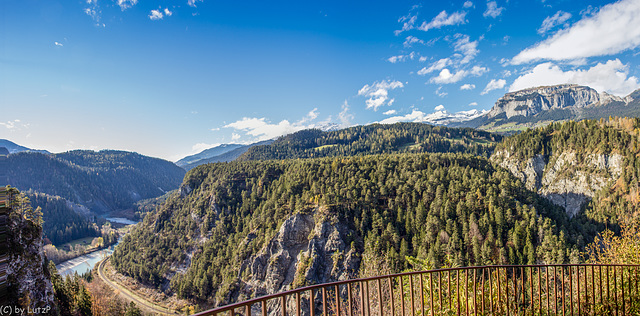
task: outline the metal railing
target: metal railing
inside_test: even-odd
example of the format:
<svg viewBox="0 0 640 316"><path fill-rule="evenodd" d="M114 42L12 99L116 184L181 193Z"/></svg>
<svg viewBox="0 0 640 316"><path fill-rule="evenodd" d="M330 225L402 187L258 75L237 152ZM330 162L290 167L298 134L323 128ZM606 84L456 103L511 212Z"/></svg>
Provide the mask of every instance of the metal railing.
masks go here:
<svg viewBox="0 0 640 316"><path fill-rule="evenodd" d="M202 312L196 315L284 315L350 315L514 315L640 315L640 298L639 285L640 265L606 264L560 264L556 265L505 265L453 268L404 273L320 284L260 297Z"/></svg>

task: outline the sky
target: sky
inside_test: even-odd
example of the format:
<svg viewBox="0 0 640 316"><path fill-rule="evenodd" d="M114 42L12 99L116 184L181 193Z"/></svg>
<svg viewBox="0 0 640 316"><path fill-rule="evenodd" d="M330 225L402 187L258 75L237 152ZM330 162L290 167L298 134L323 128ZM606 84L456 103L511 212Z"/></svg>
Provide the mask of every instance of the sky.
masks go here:
<svg viewBox="0 0 640 316"><path fill-rule="evenodd" d="M247 1L193 0L157 1L133 0L1 0L0 5L0 137L24 146L58 152L76 149L113 149L126 150L174 161L222 143L252 143L304 129L330 126L343 127L379 122L424 121L431 112L487 111L505 93L535 86L574 83L623 97L640 87L640 0L600 1L536 0L447 1Z"/></svg>

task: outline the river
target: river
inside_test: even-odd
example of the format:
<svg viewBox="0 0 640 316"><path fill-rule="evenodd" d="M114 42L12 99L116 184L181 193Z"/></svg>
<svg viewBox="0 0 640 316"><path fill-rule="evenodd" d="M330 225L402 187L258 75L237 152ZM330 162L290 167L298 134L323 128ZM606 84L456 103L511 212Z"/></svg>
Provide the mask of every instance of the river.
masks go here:
<svg viewBox="0 0 640 316"><path fill-rule="evenodd" d="M119 240L116 244L112 245L105 249L99 250L68 260L56 265L58 272L61 276L72 274L76 272L81 275L91 270L98 262L112 254L115 247L119 244ZM128 225L134 225L139 222L129 220L124 218L105 218L110 222Z"/></svg>
<svg viewBox="0 0 640 316"><path fill-rule="evenodd" d="M102 259L111 255L115 247L119 243L117 243L105 249L99 250L65 261L55 266L61 276L62 276L76 272L80 275L85 273L89 271Z"/></svg>

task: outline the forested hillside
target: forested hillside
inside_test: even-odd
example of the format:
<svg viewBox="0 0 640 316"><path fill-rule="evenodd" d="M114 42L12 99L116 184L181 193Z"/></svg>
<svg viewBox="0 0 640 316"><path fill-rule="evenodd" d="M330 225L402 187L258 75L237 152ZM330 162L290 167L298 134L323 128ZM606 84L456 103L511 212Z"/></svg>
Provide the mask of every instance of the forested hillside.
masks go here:
<svg viewBox="0 0 640 316"><path fill-rule="evenodd" d="M594 226L568 220L564 211L524 188L521 182L504 169L496 168L485 158L460 154L386 154L367 156L296 160L238 162L201 166L190 171L185 178L180 194L172 197L157 211L146 216L143 223L126 236L114 253L111 261L118 270L143 282L159 286L170 279L172 289L184 297L214 304L227 303L240 296L251 296L272 291L267 284L275 284L276 290L285 286L332 281L348 269L354 276L432 267L509 263L514 264L579 261L578 250L589 235L595 233ZM339 226L337 242L344 245L318 257L311 250L316 238L296 249L284 249L295 266L296 277L272 280L268 277L257 289L249 285L260 269L279 269L280 255L263 256L277 236L293 234L301 229L294 224L302 220L311 221L316 230ZM324 268L316 267L320 259Z"/></svg>
<svg viewBox="0 0 640 316"><path fill-rule="evenodd" d="M160 159L147 157L134 153L118 151L73 151L65 153L50 155L26 152L9 155L7 162L7 171L9 183L13 186L25 191L30 190L61 197L74 203L83 205L97 213L113 210L129 208L138 200L159 196L178 187L184 175L184 170L170 162Z"/></svg>
<svg viewBox="0 0 640 316"><path fill-rule="evenodd" d="M57 246L64 244L73 240L88 237L97 237L101 236L101 232L91 219L77 213L73 208L70 202L59 197L38 193L28 194L33 209L40 207L43 214L42 216L45 220L42 226L45 240Z"/></svg>
<svg viewBox="0 0 640 316"><path fill-rule="evenodd" d="M496 143L500 141L502 137L496 134L472 129L450 128L419 123L398 123L389 125L374 124L361 126L357 126L336 131L304 130L279 138L270 145L256 146L251 148L244 154L237 159L242 160L287 159L365 155L402 152L410 152L414 153L429 152L436 153L455 152L486 156L490 155Z"/></svg>
<svg viewBox="0 0 640 316"><path fill-rule="evenodd" d="M503 164L507 162L516 173L521 173L524 178L532 178L536 177L535 181L527 181L531 189L562 203L562 196L581 194L584 198L577 200L582 204L576 207L583 210L586 216L599 222L615 224L640 214L640 118L611 118L598 120L587 120L576 122L555 123L545 127L526 131L518 135L506 139L496 147L496 155L492 159ZM538 168L532 167L537 161L541 164ZM561 188L557 188L557 183L563 184Z"/></svg>

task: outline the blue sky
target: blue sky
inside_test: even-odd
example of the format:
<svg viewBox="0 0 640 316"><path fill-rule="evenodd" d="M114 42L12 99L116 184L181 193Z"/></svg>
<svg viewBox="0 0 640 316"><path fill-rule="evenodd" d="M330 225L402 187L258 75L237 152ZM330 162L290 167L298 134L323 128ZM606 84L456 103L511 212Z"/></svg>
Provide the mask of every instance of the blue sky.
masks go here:
<svg viewBox="0 0 640 316"><path fill-rule="evenodd" d="M432 2L428 1L254 1L185 0L169 1L124 0L1 0L0 11L0 136L25 146L59 152L74 149L121 149L173 160L221 143L249 143L308 128L334 124L343 127L374 122L427 121L431 112L487 111L504 93L534 86L567 83L586 84L600 91L623 96L639 88L640 0L602 1L516 0Z"/></svg>

